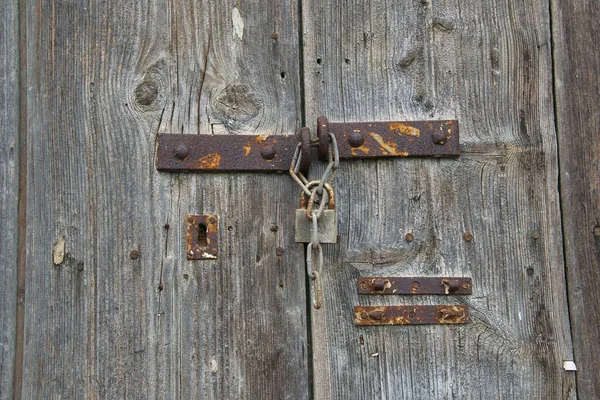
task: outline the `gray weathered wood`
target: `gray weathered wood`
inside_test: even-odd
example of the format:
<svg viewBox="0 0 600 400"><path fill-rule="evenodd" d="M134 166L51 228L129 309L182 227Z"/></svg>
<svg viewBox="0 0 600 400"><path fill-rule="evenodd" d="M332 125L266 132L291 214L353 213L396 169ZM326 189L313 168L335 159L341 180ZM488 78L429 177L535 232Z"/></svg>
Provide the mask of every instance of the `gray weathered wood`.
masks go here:
<svg viewBox="0 0 600 400"><path fill-rule="evenodd" d="M577 393L581 399L600 399L600 382L598 369L600 334L600 278L598 274L600 267L600 162L600 114L597 107L600 91L599 73L600 61L598 20L600 16L600 8L597 1L574 1L552 0L552 10L554 51L557 134L559 141L561 192L569 300L574 350L577 368Z"/></svg>
<svg viewBox="0 0 600 400"><path fill-rule="evenodd" d="M25 331L24 398L244 398L300 399L308 397L305 294L303 247L293 242L294 209L299 194L289 176L273 174L217 174L209 175L158 173L154 165L156 132L243 134L290 134L297 131L300 117L298 10L292 5L255 1L234 4L226 1L174 2L90 2L85 6L62 1L27 2L28 89L28 263ZM220 253L218 261L185 261L185 219L187 213L216 213L220 219ZM66 255L52 262L64 238ZM139 250L139 259L130 259L130 251ZM276 247L284 248L284 255L276 256Z"/></svg>
<svg viewBox="0 0 600 400"><path fill-rule="evenodd" d="M4 1L0 6L0 146L0 227L0 289L0 349L0 400L13 399L13 386L16 338L17 263L18 216L19 150L19 42L18 7L17 1Z"/></svg>
<svg viewBox="0 0 600 400"><path fill-rule="evenodd" d="M572 359L564 270L558 190L558 173L552 97L551 41L548 2L535 0L513 1L459 1L363 2L354 0L333 2L305 1L303 8L304 58L307 119L313 128L317 115L327 115L331 121L355 121L421 119L456 119L460 120L462 152L460 159L415 159L343 162L335 181L341 236L340 245L327 245L323 279L325 306L311 315L315 399L412 399L575 398L575 375L563 369L563 361ZM354 305L464 303L471 307L472 324L464 326L357 327L352 325ZM355 286L357 276L378 274L406 276L472 276L475 294L467 297L429 297L357 296ZM464 231L473 233L473 241L462 240ZM403 237L411 231L416 239L409 243Z"/></svg>

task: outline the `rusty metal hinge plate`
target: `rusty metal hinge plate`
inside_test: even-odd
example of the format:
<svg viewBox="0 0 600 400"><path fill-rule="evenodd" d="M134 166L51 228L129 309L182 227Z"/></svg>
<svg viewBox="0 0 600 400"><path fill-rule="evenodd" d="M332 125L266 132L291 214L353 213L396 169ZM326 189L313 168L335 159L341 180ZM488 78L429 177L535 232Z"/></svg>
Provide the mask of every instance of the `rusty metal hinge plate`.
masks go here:
<svg viewBox="0 0 600 400"><path fill-rule="evenodd" d="M442 324L465 324L470 322L469 311L467 305L414 305L410 306L356 306L354 310L354 324L360 326L387 325L419 325Z"/></svg>
<svg viewBox="0 0 600 400"><path fill-rule="evenodd" d="M455 157L460 155L458 120L428 121L363 122L333 123L328 121L326 117L318 118L319 158L324 162L327 158L326 147L328 139L327 133L333 134L336 138L339 150L339 159L395 157Z"/></svg>
<svg viewBox="0 0 600 400"><path fill-rule="evenodd" d="M287 172L299 142L303 142L304 162L303 169L308 169L310 155L309 128L303 128L304 135L279 136L251 135L206 135L184 134L159 134L157 138L156 167L158 171L222 171ZM338 123L329 123L325 117L319 117L318 122L318 152L320 160L327 161L330 133L336 137L340 159L357 159L391 157L455 157L460 155L459 142L458 120L432 121L364 122Z"/></svg>
<svg viewBox="0 0 600 400"><path fill-rule="evenodd" d="M159 134L157 139L156 168L160 171L248 171L267 172L288 171L295 151L300 139L296 136L231 135L163 134Z"/></svg>
<svg viewBox="0 0 600 400"><path fill-rule="evenodd" d="M213 260L218 258L218 217L215 215L187 215L187 260Z"/></svg>
<svg viewBox="0 0 600 400"><path fill-rule="evenodd" d="M357 283L358 293L364 295L472 295L472 283L471 278L465 277L359 277Z"/></svg>

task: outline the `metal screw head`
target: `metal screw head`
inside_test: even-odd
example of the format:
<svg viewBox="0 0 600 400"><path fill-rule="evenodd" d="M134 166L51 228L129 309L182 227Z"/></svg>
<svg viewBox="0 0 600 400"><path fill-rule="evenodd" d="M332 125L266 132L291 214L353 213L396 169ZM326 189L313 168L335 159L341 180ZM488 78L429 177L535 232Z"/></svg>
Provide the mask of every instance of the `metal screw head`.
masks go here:
<svg viewBox="0 0 600 400"><path fill-rule="evenodd" d="M411 233L406 233L405 238L406 241L408 242L412 242L414 239L414 235Z"/></svg>
<svg viewBox="0 0 600 400"><path fill-rule="evenodd" d="M269 145L269 146L264 147L260 152L263 159L268 160L272 160L274 157L275 159L276 151L274 147Z"/></svg>
<svg viewBox="0 0 600 400"><path fill-rule="evenodd" d="M441 145L445 144L445 143L447 139L447 134L442 131L437 131L432 134L432 138L435 144Z"/></svg>
<svg viewBox="0 0 600 400"><path fill-rule="evenodd" d="M465 232L463 235L463 239L466 241L471 241L473 239L473 235L469 232Z"/></svg>
<svg viewBox="0 0 600 400"><path fill-rule="evenodd" d="M180 160L184 160L188 157L189 153L187 146L183 144L179 144L174 150L174 156Z"/></svg>
<svg viewBox="0 0 600 400"><path fill-rule="evenodd" d="M348 143L353 147L358 147L362 146L365 140L365 138L361 131L353 130L348 134L347 139Z"/></svg>
<svg viewBox="0 0 600 400"><path fill-rule="evenodd" d="M130 253L130 258L134 260L139 258L139 251L137 250L132 250Z"/></svg>

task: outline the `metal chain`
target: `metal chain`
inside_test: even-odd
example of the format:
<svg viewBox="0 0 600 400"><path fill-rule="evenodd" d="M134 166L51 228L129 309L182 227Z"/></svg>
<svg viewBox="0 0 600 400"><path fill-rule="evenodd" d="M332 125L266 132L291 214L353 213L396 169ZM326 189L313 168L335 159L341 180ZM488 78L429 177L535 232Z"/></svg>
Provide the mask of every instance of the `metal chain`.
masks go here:
<svg viewBox="0 0 600 400"><path fill-rule="evenodd" d="M328 164L321 178L315 188L310 191L309 182L303 174L299 172L302 155L301 150L302 146L300 142L297 147L289 169L289 173L302 189L304 194L309 196L307 207L307 218L312 221L312 231L311 241L307 247L306 258L307 273L314 285L312 302L315 309L319 309L322 305L323 295L320 276L322 271L323 261L323 253L322 246L319 240L318 225L318 221L321 216L325 206L333 195L333 189L331 184L339 166L339 152L335 136L329 132L330 142L328 153ZM313 204L318 204L319 206L315 212L313 209ZM327 183L329 190L322 190ZM310 182L311 187L318 181ZM313 267L315 263L316 258L316 268Z"/></svg>

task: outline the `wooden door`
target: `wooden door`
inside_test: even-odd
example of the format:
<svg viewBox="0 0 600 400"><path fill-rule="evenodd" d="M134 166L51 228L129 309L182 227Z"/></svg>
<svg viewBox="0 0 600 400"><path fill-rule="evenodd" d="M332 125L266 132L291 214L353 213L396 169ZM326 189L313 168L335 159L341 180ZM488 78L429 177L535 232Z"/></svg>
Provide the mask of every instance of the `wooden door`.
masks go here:
<svg viewBox="0 0 600 400"><path fill-rule="evenodd" d="M315 1L286 2L203 0L78 2L63 0L42 2L9 0L0 5L0 116L0 273L0 398L405 399L591 399L600 397L596 360L600 358L598 320L599 250L598 152L598 51L600 7L593 0L445 1ZM280 135L297 133L303 125L316 132L316 118L322 114L335 121L458 119L462 152L459 159L399 159L343 161L335 179L340 243L324 245L323 308L312 309L302 244L294 243L294 218L300 191L286 174L250 173L166 173L155 170L157 133ZM354 327L354 305L467 304L473 322L460 326ZM471 276L473 296L358 296L355 279L366 276ZM189 213L219 215L219 258L210 262L186 260L186 218ZM318 178L325 167L313 156L310 177ZM564 362L574 361L579 371L572 371Z"/></svg>

